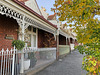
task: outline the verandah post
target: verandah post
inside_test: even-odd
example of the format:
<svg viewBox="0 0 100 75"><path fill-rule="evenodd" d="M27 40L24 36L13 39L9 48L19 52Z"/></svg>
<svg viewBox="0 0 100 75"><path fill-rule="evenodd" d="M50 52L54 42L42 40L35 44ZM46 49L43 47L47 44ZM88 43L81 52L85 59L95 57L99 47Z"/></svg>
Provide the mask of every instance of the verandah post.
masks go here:
<svg viewBox="0 0 100 75"><path fill-rule="evenodd" d="M71 52L71 46L70 41L71 43L70 38L69 36L68 40L69 38L69 42L70 54Z"/></svg>
<svg viewBox="0 0 100 75"><path fill-rule="evenodd" d="M56 55L56 59L60 58L59 57L59 30L57 30L57 35L56 36L57 40L56 38L57 42L57 46Z"/></svg>
<svg viewBox="0 0 100 75"><path fill-rule="evenodd" d="M24 53L22 49L21 56L21 66L20 73L24 73ZM24 18L23 16L22 27L22 41L24 41L24 27L25 21L24 23Z"/></svg>
<svg viewBox="0 0 100 75"><path fill-rule="evenodd" d="M67 39L67 35L66 38L66 45L68 44L67 41L68 43Z"/></svg>

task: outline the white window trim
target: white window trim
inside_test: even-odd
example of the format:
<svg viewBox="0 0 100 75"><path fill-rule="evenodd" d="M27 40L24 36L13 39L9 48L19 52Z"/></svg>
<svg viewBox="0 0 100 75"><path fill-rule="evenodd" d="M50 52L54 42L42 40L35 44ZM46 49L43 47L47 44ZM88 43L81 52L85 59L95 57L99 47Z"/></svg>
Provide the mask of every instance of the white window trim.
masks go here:
<svg viewBox="0 0 100 75"><path fill-rule="evenodd" d="M32 37L33 39L33 35L36 35L36 47L33 47L33 44L35 43L31 42L31 48L36 48L37 50L38 44L37 46L38 42L38 29L36 27L36 33L33 32L33 26L31 30L31 31L26 32L29 34L31 34L31 41L33 41Z"/></svg>

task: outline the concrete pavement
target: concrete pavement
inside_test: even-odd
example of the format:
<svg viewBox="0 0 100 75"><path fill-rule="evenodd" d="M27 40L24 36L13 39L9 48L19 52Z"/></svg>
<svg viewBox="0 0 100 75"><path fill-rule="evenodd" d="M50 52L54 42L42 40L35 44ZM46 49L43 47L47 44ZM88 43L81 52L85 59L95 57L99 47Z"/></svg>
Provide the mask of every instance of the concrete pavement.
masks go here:
<svg viewBox="0 0 100 75"><path fill-rule="evenodd" d="M85 71L81 69L82 65L82 61L83 55L81 55L77 50L72 52L70 53L72 54L68 54L64 59L63 57L62 61L57 61L48 67L41 71L35 74L36 75L86 75L86 71Z"/></svg>

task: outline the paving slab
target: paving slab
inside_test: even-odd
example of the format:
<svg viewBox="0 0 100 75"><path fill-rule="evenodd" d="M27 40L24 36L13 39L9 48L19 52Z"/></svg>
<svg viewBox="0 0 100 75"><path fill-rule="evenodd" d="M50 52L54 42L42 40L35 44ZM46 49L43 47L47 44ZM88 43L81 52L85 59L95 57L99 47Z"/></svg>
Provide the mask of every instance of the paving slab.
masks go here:
<svg viewBox="0 0 100 75"><path fill-rule="evenodd" d="M72 52L62 59L62 61L57 61L51 65L39 72L34 75L86 75L86 71L82 70L81 66L82 68L82 60L84 55L82 55L77 51L79 50L76 50Z"/></svg>

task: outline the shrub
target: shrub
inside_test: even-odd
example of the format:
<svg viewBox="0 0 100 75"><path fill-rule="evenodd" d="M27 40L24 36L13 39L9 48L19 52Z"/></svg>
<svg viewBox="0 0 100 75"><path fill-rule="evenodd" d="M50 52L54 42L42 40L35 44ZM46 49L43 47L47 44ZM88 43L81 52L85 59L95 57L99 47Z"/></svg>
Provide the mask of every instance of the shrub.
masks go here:
<svg viewBox="0 0 100 75"><path fill-rule="evenodd" d="M21 50L24 48L25 44L25 42L20 40L16 40L12 41L12 46L14 47L15 45L16 49Z"/></svg>

